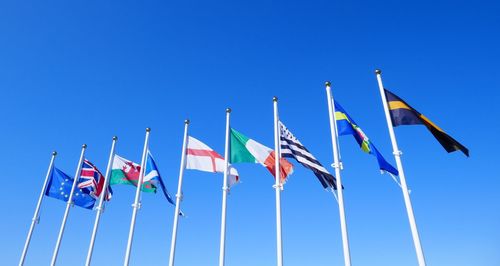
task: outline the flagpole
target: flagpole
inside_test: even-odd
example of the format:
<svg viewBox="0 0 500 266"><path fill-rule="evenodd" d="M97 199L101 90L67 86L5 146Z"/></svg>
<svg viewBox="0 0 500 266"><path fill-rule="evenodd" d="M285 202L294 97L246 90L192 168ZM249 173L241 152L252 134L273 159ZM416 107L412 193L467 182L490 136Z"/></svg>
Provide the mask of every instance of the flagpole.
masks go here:
<svg viewBox="0 0 500 266"><path fill-rule="evenodd" d="M103 211L103 206L107 192L107 188L109 183L109 178L112 166L115 150L115 146L118 138L115 135L112 139L112 144L107 167L106 172L104 178L105 178L100 197L99 198L99 203L97 209L96 217L92 234L89 248L85 266L89 266L91 261L95 240L99 223L100 217Z"/></svg>
<svg viewBox="0 0 500 266"><path fill-rule="evenodd" d="M171 242L171 246L169 260L169 266L174 266L175 253L177 233L178 221L180 209L180 203L182 199L182 187L183 175L185 167L186 149L188 133L188 128L190 121L185 119L185 127L184 131L182 151L178 183L178 188L176 196L176 201L174 217L173 229Z"/></svg>
<svg viewBox="0 0 500 266"><path fill-rule="evenodd" d="M54 151L51 158L47 172L45 180L42 187L36 207L32 220L30 227L25 244L23 250L22 254L20 259L19 266L23 266L27 252L30 242L32 234L34 230L35 225L39 222L39 209L40 211L42 201L45 194L46 187L51 173L53 168L53 166L57 153L58 152Z"/></svg>
<svg viewBox="0 0 500 266"><path fill-rule="evenodd" d="M274 127L275 149L275 186L276 200L276 211L277 245L277 266L283 266L283 259L282 236L281 211L281 192L282 186L281 182L280 165L280 137L279 130L278 103L278 98L273 96L274 118Z"/></svg>
<svg viewBox="0 0 500 266"><path fill-rule="evenodd" d="M221 224L220 243L219 266L224 266L225 262L225 250L226 228L226 214L227 196L229 188L228 187L228 183L227 179L228 175L230 142L229 143L230 133L230 117L231 109L227 107L226 112L226 123L225 146L225 151L224 155L225 161L223 180L222 195L222 211Z"/></svg>
<svg viewBox="0 0 500 266"><path fill-rule="evenodd" d="M412 235L417 257L419 266L425 266L426 264L425 259L422 248L414 214L411 201L408 190L405 176L401 159L402 152L399 150L391 118L383 85L381 75L381 70L377 69L375 71L383 105L387 122L388 129L392 144L393 148L393 152L396 162L399 174L401 186L411 230Z"/></svg>
<svg viewBox="0 0 500 266"><path fill-rule="evenodd" d="M335 109L333 96L331 92L331 83L327 81L326 83L325 83L328 101L329 115L331 134L333 153L334 161L333 166L335 170L335 174L337 182L337 186L338 200L341 228L342 241L343 245L344 262L346 266L350 266L351 264L350 250L348 236L346 219L344 205L343 189L341 175L340 173L341 167L339 150L337 136L337 129L335 115Z"/></svg>
<svg viewBox="0 0 500 266"><path fill-rule="evenodd" d="M144 175L145 173L146 157L148 149L149 138L151 129L148 127L146 130L145 140L144 145L141 162L139 177L137 185L135 197L134 204L132 204L133 210L131 221L127 246L124 263L124 266L128 266L129 264L132 244L135 227L136 218L138 210L140 209L141 205L140 200L139 202L141 192Z"/></svg>
<svg viewBox="0 0 500 266"><path fill-rule="evenodd" d="M72 206L73 202L72 202L74 191L79 179L85 152L88 145L84 144L83 143L79 161L76 170L73 183L70 194L68 199L67 204L60 229L60 230L54 251L51 263L51 266L55 266L57 258L65 227L66 222L69 214L70 207Z"/></svg>

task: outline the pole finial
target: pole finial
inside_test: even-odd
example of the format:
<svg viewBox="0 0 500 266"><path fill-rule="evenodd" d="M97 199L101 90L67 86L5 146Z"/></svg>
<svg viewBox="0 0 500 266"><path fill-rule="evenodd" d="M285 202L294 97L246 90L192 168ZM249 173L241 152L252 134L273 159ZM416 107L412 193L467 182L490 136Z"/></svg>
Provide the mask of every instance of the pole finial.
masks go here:
<svg viewBox="0 0 500 266"><path fill-rule="evenodd" d="M376 69L375 72L375 74L381 74L382 72L380 69Z"/></svg>
<svg viewBox="0 0 500 266"><path fill-rule="evenodd" d="M148 126L146 129L146 132L150 132L151 130L150 126L149 128Z"/></svg>
<svg viewBox="0 0 500 266"><path fill-rule="evenodd" d="M117 136L113 136L112 140L116 141L118 138Z"/></svg>
<svg viewBox="0 0 500 266"><path fill-rule="evenodd" d="M273 98L273 102L277 102L278 101L278 97L274 96Z"/></svg>
<svg viewBox="0 0 500 266"><path fill-rule="evenodd" d="M190 122L190 120L189 119L185 119L184 123L187 124L191 123Z"/></svg>
<svg viewBox="0 0 500 266"><path fill-rule="evenodd" d="M331 82L330 81L326 81L325 84L325 86L330 87L331 86Z"/></svg>
<svg viewBox="0 0 500 266"><path fill-rule="evenodd" d="M230 108L226 108L226 113L231 113L232 109Z"/></svg>
<svg viewBox="0 0 500 266"><path fill-rule="evenodd" d="M58 155L57 154L57 151L53 151L52 154L54 156Z"/></svg>
<svg viewBox="0 0 500 266"><path fill-rule="evenodd" d="M82 147L82 148L86 149L84 148L87 148L87 144L83 144Z"/></svg>

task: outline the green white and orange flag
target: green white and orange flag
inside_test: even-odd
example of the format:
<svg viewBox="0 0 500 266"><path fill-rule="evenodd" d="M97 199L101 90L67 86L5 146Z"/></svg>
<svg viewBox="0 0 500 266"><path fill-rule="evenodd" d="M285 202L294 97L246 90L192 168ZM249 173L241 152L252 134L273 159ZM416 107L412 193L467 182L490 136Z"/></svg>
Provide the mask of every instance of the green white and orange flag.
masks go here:
<svg viewBox="0 0 500 266"><path fill-rule="evenodd" d="M231 156L230 154L231 163L247 162L252 163L259 163L265 167L275 176L275 151L245 136L239 132L231 128ZM280 169L281 183L283 184L286 182L287 176L293 172L293 165L285 159L281 157L280 162Z"/></svg>

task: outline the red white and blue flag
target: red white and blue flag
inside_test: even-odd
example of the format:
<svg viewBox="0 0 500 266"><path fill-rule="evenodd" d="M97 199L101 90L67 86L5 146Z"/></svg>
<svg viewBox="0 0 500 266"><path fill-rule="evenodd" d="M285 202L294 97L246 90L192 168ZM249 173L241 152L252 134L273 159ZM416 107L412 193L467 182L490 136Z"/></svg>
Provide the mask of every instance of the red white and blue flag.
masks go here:
<svg viewBox="0 0 500 266"><path fill-rule="evenodd" d="M105 178L96 166L86 159L82 162L82 167L80 179L78 184L78 188L82 189L83 188L87 188L91 191L90 195L95 198L99 198L104 186ZM109 186L106 193L106 200L109 201L112 196L112 192Z"/></svg>

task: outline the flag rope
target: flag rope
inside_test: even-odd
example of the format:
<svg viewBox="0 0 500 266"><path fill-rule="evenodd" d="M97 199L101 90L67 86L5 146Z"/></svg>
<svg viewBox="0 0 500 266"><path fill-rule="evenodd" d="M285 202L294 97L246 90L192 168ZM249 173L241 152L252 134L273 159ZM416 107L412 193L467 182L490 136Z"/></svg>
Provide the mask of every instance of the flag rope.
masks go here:
<svg viewBox="0 0 500 266"><path fill-rule="evenodd" d="M337 202L338 204L338 199L337 194L333 188L330 189L332 193L333 194L335 199Z"/></svg>

